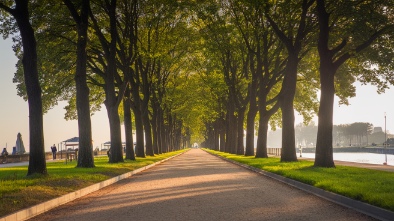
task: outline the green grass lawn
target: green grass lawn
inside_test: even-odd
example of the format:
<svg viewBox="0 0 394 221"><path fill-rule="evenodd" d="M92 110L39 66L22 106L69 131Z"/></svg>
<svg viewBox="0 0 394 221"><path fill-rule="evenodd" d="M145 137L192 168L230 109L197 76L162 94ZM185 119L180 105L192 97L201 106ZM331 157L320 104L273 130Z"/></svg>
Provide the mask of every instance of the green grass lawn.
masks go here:
<svg viewBox="0 0 394 221"><path fill-rule="evenodd" d="M155 157L138 158L134 161L127 160L123 163L109 164L107 156L103 156L95 157L95 168L76 168L76 162L74 161L65 164L64 160L47 163L48 176L44 176L26 177L27 171L27 166L4 168L0 168L0 217L10 214L17 211L46 201L66 194L83 188L88 186L148 165L186 151L182 150L153 156Z"/></svg>
<svg viewBox="0 0 394 221"><path fill-rule="evenodd" d="M220 152L206 149L208 152L248 165L286 177L335 193L357 200L365 202L379 207L394 211L394 173L382 171L344 166L336 166L336 168L324 168L314 167L313 162L304 160L289 163L281 162L279 158L262 158L248 157Z"/></svg>

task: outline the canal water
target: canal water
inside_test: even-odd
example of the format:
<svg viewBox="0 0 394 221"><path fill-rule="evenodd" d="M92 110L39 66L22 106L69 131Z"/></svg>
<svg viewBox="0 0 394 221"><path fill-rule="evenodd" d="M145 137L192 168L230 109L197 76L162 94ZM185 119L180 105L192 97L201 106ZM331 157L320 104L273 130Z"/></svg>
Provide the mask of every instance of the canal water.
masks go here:
<svg viewBox="0 0 394 221"><path fill-rule="evenodd" d="M371 153L362 153L358 152L346 153L347 152L335 153L334 151L333 156L334 160L335 160L360 163L373 164L378 164L382 165L385 162L386 158L385 154ZM394 166L394 155L390 154L387 154L387 164L393 166ZM315 153L302 153L302 157L309 158L315 158ZM299 156L299 153L296 154Z"/></svg>

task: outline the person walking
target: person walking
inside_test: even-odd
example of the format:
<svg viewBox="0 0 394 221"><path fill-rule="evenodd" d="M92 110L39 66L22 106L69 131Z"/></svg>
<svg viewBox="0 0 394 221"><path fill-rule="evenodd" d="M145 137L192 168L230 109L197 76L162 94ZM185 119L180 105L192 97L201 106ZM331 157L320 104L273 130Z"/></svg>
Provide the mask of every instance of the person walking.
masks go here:
<svg viewBox="0 0 394 221"><path fill-rule="evenodd" d="M53 160L57 159L56 158L57 149L55 144L54 143L52 147L51 145L51 148L53 156Z"/></svg>

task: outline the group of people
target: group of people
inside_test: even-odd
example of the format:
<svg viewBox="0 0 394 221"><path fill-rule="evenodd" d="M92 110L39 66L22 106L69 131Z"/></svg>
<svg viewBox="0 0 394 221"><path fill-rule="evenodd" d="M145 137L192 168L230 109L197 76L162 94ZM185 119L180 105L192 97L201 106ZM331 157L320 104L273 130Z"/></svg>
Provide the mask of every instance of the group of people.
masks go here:
<svg viewBox="0 0 394 221"><path fill-rule="evenodd" d="M3 148L3 152L2 150L1 155L4 159L3 158L3 163L6 162L7 157L9 154L6 148ZM51 149L53 158L54 161L56 158L57 148L55 144L54 143L52 147L51 145Z"/></svg>

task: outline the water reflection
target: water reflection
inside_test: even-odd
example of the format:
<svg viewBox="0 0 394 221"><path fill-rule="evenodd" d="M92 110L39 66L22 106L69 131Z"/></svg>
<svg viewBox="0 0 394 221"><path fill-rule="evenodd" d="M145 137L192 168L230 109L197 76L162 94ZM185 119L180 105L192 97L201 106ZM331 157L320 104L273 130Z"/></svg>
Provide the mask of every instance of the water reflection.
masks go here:
<svg viewBox="0 0 394 221"><path fill-rule="evenodd" d="M382 165L385 161L385 154L365 153L333 153L334 160L344 161L351 162L361 163L374 164L378 164ZM387 164L390 165L394 165L394 155L391 154L387 154ZM315 158L315 153L302 153L302 157L309 158Z"/></svg>

